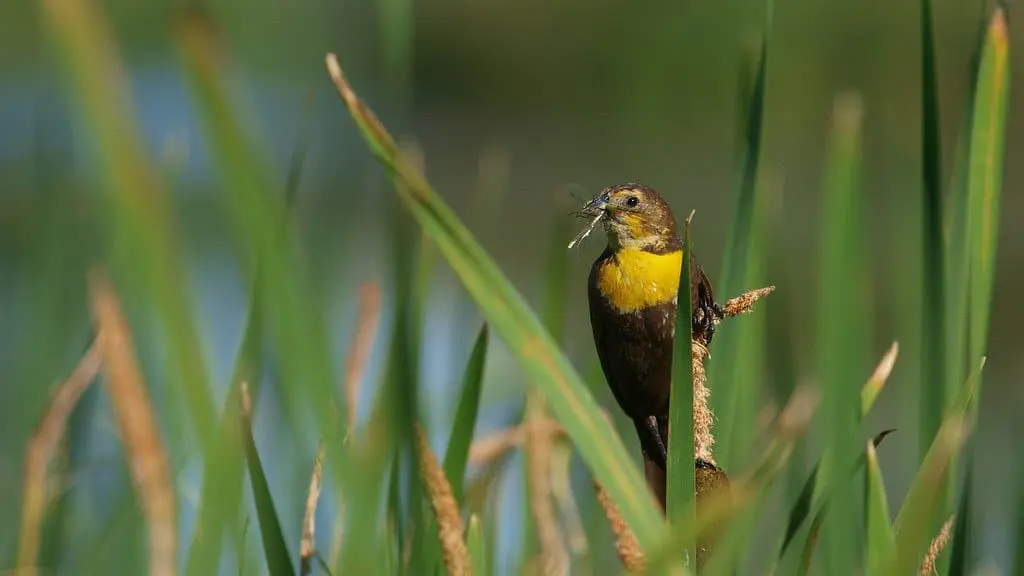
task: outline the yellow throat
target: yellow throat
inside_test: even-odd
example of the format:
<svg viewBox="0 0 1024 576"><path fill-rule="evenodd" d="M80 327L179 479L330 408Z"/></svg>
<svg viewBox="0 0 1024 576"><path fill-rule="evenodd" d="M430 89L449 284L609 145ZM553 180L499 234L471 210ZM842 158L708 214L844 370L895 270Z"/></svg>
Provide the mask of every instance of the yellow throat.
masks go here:
<svg viewBox="0 0 1024 576"><path fill-rule="evenodd" d="M656 254L635 248L622 248L601 264L597 272L597 282L600 292L608 302L620 312L627 313L675 301L677 295L683 254L681 250L662 254Z"/></svg>

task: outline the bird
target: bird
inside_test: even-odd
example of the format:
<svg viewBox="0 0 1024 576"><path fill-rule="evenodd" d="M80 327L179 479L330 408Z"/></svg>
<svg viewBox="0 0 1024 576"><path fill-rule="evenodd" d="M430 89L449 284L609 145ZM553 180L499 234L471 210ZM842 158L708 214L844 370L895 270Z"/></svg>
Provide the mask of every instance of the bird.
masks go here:
<svg viewBox="0 0 1024 576"><path fill-rule="evenodd" d="M656 190L643 184L633 182L606 187L579 211L577 215L590 219L588 226L569 244L570 248L581 242L599 224L603 224L608 245L593 263L588 279L588 301L593 338L604 376L618 405L633 422L640 442L648 484L657 493L664 509L664 485L667 465L668 421L677 298L684 246L677 230L676 221L668 204ZM711 284L691 251L691 305L693 338L706 346L710 345L716 325L723 315L722 309L715 301ZM697 468L707 464L697 461Z"/></svg>

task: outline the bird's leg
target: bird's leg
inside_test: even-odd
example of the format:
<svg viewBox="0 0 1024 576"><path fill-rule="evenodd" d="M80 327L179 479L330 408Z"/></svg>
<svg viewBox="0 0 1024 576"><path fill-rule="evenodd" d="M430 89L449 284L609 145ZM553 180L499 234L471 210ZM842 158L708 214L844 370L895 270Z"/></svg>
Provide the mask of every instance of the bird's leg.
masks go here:
<svg viewBox="0 0 1024 576"><path fill-rule="evenodd" d="M667 470L667 450L665 442L659 430L658 422L656 417L652 415L645 418L642 422L642 428L649 438L649 442L642 442L642 447L660 467ZM653 448L656 453L651 453ZM640 424L636 427L641 428Z"/></svg>

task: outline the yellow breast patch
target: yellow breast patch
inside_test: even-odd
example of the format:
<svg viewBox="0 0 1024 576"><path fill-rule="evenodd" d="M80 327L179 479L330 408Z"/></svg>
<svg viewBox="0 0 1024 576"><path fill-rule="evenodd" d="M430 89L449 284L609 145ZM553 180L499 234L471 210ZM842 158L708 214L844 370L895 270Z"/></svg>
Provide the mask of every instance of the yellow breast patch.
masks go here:
<svg viewBox="0 0 1024 576"><path fill-rule="evenodd" d="M682 260L682 250L659 255L633 248L625 248L617 251L615 256L604 261L597 270L597 282L599 290L606 300L621 312L631 312L673 301L677 296Z"/></svg>

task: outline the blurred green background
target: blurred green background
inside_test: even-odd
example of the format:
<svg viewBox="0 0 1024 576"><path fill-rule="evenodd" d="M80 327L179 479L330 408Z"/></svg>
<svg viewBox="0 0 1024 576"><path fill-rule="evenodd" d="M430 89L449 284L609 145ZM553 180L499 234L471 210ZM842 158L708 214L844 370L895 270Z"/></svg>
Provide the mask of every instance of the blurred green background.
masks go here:
<svg viewBox="0 0 1024 576"><path fill-rule="evenodd" d="M550 247L576 232L569 210L604 186L636 179L666 195L679 217L696 208L693 235L699 260L713 279L721 277L739 152L737 87L743 53L756 42L766 16L761 1L679 2L400 0L356 1L211 0L202 4L218 27L230 63L232 95L282 187L310 94L308 152L294 211L302 258L327 317L338 373L352 334L357 284L370 279L383 284L385 307L360 412L365 415L382 372L390 321L393 192L358 136L323 69L324 53L337 52L351 80L394 133L415 138L424 153L427 176L533 305L543 303ZM757 311L768 316L768 360L758 405L781 404L793 384L814 383L820 199L833 98L841 91L856 90L864 100L863 239L872 275L862 288L870 304L871 354L862 368L865 378L892 341L900 341L900 360L866 427L899 429L878 451L892 509L898 506L916 468L918 387L934 384L920 381L921 189L920 56L917 2L806 2L780 0L774 6L761 167L769 220L765 278L779 288ZM83 270L98 256L102 227L95 152L35 1L6 0L0 23L0 513L0 556L15 549L22 453L51 387L70 370L90 336ZM139 124L171 187L200 339L219 407L224 400L245 318L248 279L241 275L208 151L171 31L175 16L188 3L104 0L127 67ZM1001 226L988 360L979 414L975 488L981 560L1006 566L1013 544L1009 535L1023 426L1018 415L1024 401L1022 345L1024 242L1015 217L1024 212L1024 165L1019 164L1022 96L1016 91L1010 103ZM116 553L96 531L127 485L106 400L93 389L79 410L69 487L71 558ZM442 265L432 277L421 355L422 414L436 449L442 450L457 399L458 378L481 317L452 274ZM934 4L942 137L943 186L949 181L968 88L968 62L976 37L980 3L937 0ZM261 405L256 432L285 529L298 535L317 431L304 423L288 425L276 406L272 397ZM604 405L618 412L598 374L586 311L585 278L604 238L596 233L580 252L567 252L566 350ZM523 375L497 340L488 359L479 434L511 423L522 403ZM155 404L168 422L178 409L161 367L167 360L146 303L127 299ZM194 518L200 475L188 466L179 478L184 535ZM522 479L512 476L503 486L503 518L522 520ZM503 529L499 558L514 559L520 534ZM169 433L172 453L190 454L190 434ZM618 424L628 447L636 447L629 425ZM1012 64L1024 62L1019 45L1013 45ZM1024 31L1011 16L1011 39Z"/></svg>

